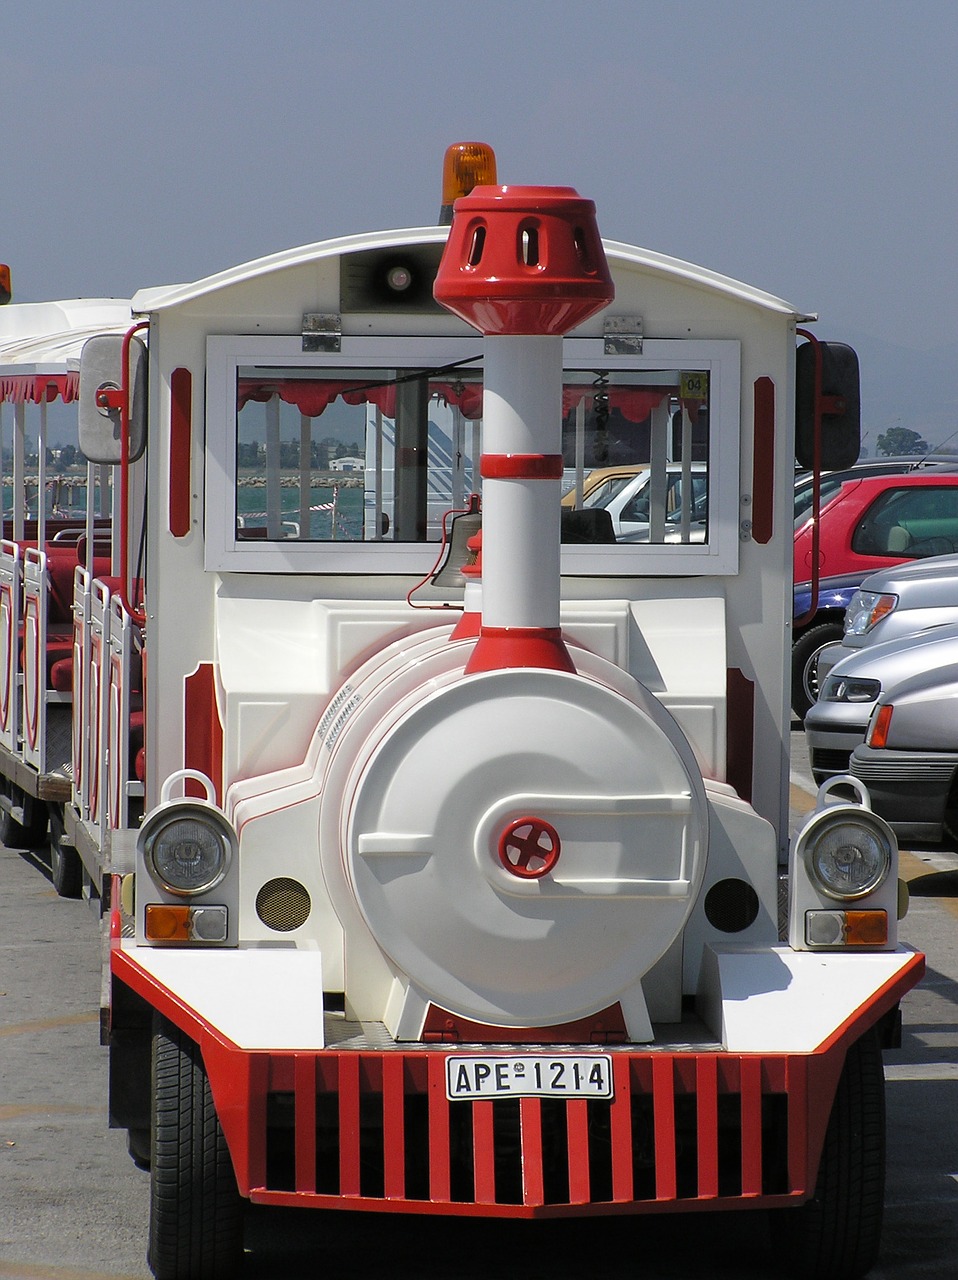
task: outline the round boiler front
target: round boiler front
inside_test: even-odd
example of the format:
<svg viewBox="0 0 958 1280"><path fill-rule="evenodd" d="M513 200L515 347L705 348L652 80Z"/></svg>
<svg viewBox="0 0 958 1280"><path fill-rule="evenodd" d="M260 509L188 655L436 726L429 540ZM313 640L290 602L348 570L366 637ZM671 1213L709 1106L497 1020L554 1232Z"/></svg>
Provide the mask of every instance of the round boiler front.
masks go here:
<svg viewBox="0 0 958 1280"><path fill-rule="evenodd" d="M466 676L446 670L440 679L430 678L431 659L422 664L420 696L402 699L369 718L367 731L348 746L349 766L340 772L342 863L326 873L341 882L390 963L435 1004L462 1017L503 1026L551 1025L607 1007L653 966L682 928L703 877L707 847L707 809L702 782L687 744L674 722L645 689L615 669L614 689L592 678L544 669L502 670Z"/></svg>

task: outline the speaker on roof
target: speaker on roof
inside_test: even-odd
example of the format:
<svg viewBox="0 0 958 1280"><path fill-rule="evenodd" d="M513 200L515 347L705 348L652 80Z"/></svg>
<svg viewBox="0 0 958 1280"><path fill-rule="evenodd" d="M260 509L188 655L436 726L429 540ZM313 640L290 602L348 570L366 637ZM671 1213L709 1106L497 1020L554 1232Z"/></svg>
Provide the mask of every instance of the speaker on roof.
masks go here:
<svg viewBox="0 0 958 1280"><path fill-rule="evenodd" d="M436 312L442 310L434 300L432 290L443 247L442 243L395 248L368 250L342 255L340 271L340 308L342 312L394 311L411 313Z"/></svg>

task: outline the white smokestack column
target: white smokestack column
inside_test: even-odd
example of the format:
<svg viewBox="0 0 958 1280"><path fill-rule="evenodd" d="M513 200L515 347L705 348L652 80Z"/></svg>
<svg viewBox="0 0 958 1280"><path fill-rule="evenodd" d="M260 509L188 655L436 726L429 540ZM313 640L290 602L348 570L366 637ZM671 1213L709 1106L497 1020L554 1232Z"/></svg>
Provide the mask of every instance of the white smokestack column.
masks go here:
<svg viewBox="0 0 958 1280"><path fill-rule="evenodd" d="M456 202L450 236L433 289L436 299L485 334L482 478L482 616L479 639L466 671L526 666L574 670L559 630L562 377L562 335L612 301L614 291L595 222L594 205L569 188L479 187Z"/></svg>
<svg viewBox="0 0 958 1280"><path fill-rule="evenodd" d="M562 338L549 336L487 336L485 344L482 471L483 479L483 627L559 628L559 568L560 546Z"/></svg>

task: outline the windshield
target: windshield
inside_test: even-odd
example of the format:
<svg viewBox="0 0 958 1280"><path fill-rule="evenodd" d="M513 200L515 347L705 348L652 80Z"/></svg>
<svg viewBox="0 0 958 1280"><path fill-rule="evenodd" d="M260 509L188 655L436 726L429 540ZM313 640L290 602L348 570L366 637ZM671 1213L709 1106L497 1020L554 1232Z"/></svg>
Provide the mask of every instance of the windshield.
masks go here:
<svg viewBox="0 0 958 1280"><path fill-rule="evenodd" d="M470 494L481 494L483 382L479 358L438 369L329 367L321 369L243 364L237 367L234 499L234 535L237 542L439 542L445 514L468 507ZM561 436L565 482L563 526L574 540L632 542L704 541L708 491L709 379L706 370L568 370L563 386ZM608 519L571 519L574 511L608 512Z"/></svg>

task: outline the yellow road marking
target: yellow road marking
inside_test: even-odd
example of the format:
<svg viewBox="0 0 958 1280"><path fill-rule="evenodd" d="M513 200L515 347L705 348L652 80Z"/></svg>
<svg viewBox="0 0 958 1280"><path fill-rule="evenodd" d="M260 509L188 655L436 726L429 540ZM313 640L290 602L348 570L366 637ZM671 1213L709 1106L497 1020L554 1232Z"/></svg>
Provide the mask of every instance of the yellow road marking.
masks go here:
<svg viewBox="0 0 958 1280"><path fill-rule="evenodd" d="M789 795L790 807L800 813L809 813L815 806L816 798L803 788L791 782Z"/></svg>
<svg viewBox="0 0 958 1280"><path fill-rule="evenodd" d="M73 1025L80 1025L99 1021L99 1012L88 1012L74 1015L68 1015L56 1018L39 1019L9 1026L0 1027L0 1037L21 1034L28 1034Z"/></svg>
<svg viewBox="0 0 958 1280"><path fill-rule="evenodd" d="M44 1266L0 1258L0 1276L8 1280L139 1280L139 1277L124 1273L94 1271L55 1266Z"/></svg>
<svg viewBox="0 0 958 1280"><path fill-rule="evenodd" d="M42 1104L14 1104L0 1105L0 1122L21 1118L27 1116L60 1115L105 1115L105 1108L86 1105L74 1104L40 1103Z"/></svg>

